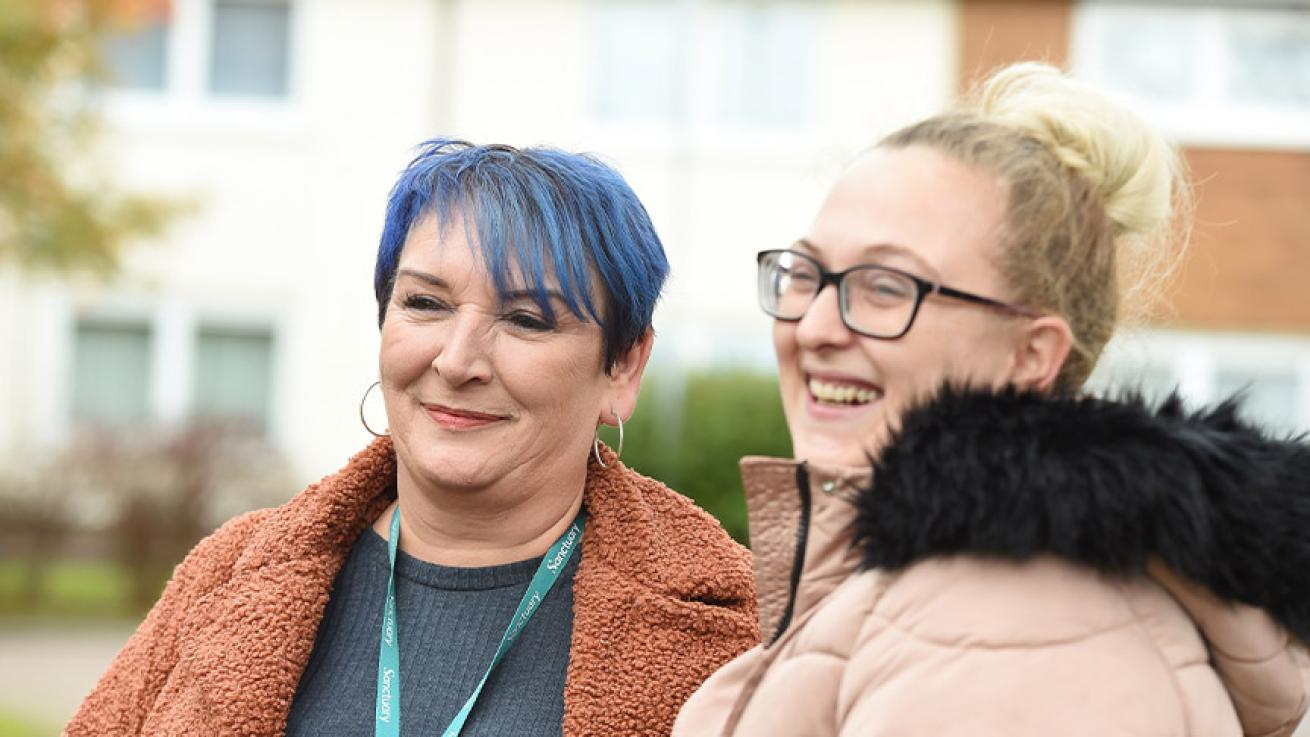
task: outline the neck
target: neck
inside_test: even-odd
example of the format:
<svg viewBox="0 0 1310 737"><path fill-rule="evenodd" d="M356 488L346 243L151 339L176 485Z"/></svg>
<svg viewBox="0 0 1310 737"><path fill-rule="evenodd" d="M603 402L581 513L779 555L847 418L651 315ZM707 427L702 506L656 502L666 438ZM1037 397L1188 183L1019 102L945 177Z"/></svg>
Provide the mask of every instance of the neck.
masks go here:
<svg viewBox="0 0 1310 737"><path fill-rule="evenodd" d="M496 497L490 490L445 492L419 488L401 475L397 482L398 499L373 523L374 530L385 539L388 535L392 516L398 505L401 510L401 529L399 549L423 561L453 567L480 567L504 564L542 556L567 529L582 507L584 479L579 479L570 491L557 493L543 492L500 504L486 504L485 500Z"/></svg>

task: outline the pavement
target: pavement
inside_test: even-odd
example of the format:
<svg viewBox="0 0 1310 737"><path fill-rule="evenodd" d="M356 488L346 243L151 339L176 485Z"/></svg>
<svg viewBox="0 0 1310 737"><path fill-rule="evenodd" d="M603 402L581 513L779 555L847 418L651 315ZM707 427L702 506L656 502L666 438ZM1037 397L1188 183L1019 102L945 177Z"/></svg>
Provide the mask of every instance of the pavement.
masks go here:
<svg viewBox="0 0 1310 737"><path fill-rule="evenodd" d="M22 623L18 624L0 624L0 710L59 730L72 716L83 699L133 632L136 623L99 624L77 627Z"/></svg>

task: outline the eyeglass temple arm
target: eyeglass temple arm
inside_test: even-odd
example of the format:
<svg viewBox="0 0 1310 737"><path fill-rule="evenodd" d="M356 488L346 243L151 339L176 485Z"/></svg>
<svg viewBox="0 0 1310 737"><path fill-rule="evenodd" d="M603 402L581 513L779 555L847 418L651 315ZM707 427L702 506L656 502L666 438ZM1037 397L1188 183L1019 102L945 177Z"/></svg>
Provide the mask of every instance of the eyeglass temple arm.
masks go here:
<svg viewBox="0 0 1310 737"><path fill-rule="evenodd" d="M992 307L1023 316L1032 318L1039 317L1039 313L1026 307L1004 302L958 290L933 282L925 282L929 287L929 292L956 299Z"/></svg>

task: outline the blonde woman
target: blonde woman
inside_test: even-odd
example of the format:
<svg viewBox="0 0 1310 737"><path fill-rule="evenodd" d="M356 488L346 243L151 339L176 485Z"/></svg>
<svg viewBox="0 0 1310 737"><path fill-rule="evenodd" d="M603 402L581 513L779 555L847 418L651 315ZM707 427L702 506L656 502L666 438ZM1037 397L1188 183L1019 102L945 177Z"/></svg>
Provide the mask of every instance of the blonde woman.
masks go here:
<svg viewBox="0 0 1310 737"><path fill-rule="evenodd" d="M1021 65L1002 70L985 84L977 103L897 131L852 164L829 194L807 234L792 246L758 255L761 307L772 316L782 395L797 460L744 459L763 643L717 672L684 706L673 731L679 737L801 735L884 737L967 735L1289 735L1307 708L1302 642L1310 637L1310 447L1269 437L1237 419L1232 403L1204 411L1084 397L1080 391L1127 302L1172 261L1188 194L1175 151L1132 115L1047 66Z"/></svg>

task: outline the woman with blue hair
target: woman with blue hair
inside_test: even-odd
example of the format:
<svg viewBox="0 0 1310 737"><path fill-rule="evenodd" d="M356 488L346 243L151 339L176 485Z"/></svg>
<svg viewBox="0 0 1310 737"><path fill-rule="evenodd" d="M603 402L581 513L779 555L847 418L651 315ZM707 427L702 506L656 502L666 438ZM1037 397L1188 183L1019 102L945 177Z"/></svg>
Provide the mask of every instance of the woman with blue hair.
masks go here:
<svg viewBox="0 0 1310 737"><path fill-rule="evenodd" d="M621 176L594 158L543 148L518 149L439 139L425 144L391 191L374 277L381 337L378 383L390 427L345 467L276 509L256 511L232 521L197 546L177 570L162 597L67 728L67 734L378 735L668 735L678 707L706 676L758 639L749 555L688 499L622 466L623 420L632 414L653 340L651 316L669 266L646 211ZM617 454L595 437L602 422L619 427Z"/></svg>

